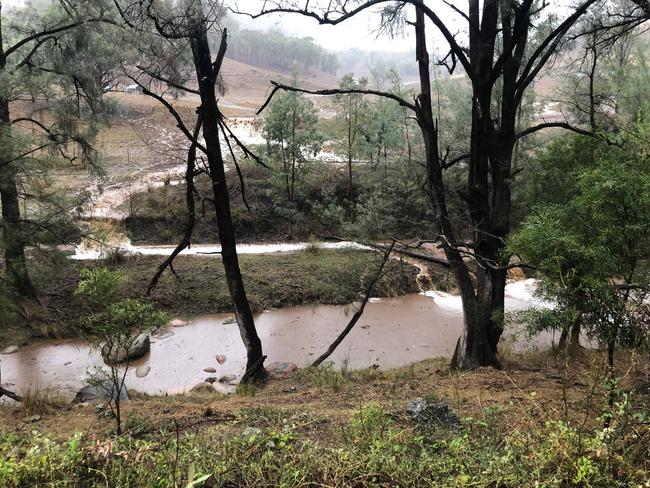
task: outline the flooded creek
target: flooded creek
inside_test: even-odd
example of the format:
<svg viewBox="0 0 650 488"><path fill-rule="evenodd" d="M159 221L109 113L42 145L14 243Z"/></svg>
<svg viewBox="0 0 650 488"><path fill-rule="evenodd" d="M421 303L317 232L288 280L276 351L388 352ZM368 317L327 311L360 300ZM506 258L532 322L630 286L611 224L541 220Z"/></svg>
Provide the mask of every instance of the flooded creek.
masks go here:
<svg viewBox="0 0 650 488"><path fill-rule="evenodd" d="M338 368L345 364L353 370L376 365L383 370L434 357L451 357L457 340L462 331L462 314L459 297L441 292L429 292L425 294L371 300L362 318L331 358ZM151 351L144 357L133 362L126 383L129 388L152 394L185 392L210 375L219 378L225 375L241 376L245 363L245 353L236 323L228 323L230 313L196 318L183 327L168 327L152 337ZM267 356L267 364L277 361L291 361L302 367L308 365L323 351L345 326L354 310L351 306L315 305L272 310L257 315L256 324ZM34 389L53 388L71 396L83 385L89 369L103 365L101 357L82 340L44 340L35 342L11 354L0 354L3 386L21 392ZM509 284L506 291L506 307L512 311L535 305L531 295L535 282L528 280ZM532 339L520 337L512 343L516 350L548 347L553 339L549 333ZM143 379L136 376L135 368L147 365L152 369ZM216 359L216 355L225 355L226 361L221 365ZM225 391L234 387L216 382L217 386ZM205 373L205 368L214 368L217 373ZM503 341L509 341L510 332L506 330Z"/></svg>

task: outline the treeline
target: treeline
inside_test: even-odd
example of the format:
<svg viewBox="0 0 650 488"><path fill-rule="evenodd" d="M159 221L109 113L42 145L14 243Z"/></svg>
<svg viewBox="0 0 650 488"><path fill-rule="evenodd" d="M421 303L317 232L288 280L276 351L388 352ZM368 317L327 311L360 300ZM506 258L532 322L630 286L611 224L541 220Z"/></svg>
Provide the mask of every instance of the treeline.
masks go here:
<svg viewBox="0 0 650 488"><path fill-rule="evenodd" d="M336 53L325 50L311 38L305 38L291 37L277 31L265 31L245 29L241 29L236 25L229 27L233 33L229 39L228 57L247 64L278 71L289 71L294 64L302 71L306 72L318 70L335 75L338 69L338 59Z"/></svg>

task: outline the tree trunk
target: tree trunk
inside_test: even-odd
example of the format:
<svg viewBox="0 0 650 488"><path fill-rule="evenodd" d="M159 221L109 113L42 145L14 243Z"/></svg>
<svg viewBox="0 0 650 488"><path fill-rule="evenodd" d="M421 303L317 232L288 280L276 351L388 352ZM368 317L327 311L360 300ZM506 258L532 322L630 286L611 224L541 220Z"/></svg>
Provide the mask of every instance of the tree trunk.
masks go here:
<svg viewBox="0 0 650 488"><path fill-rule="evenodd" d="M247 351L247 367L241 382L247 382L266 377L263 365L264 357L262 351L262 345L255 327L253 315L247 298L238 260L234 226L231 213L229 195L218 133L219 114L215 92L215 83L218 73L214 72L207 36L205 21L198 18L194 35L191 39L191 45L199 86L203 119L203 134L207 151L207 157L214 198L214 203L222 252L222 259L227 282L241 337ZM225 52L226 44L226 33L224 30L220 52Z"/></svg>
<svg viewBox="0 0 650 488"><path fill-rule="evenodd" d="M429 56L426 46L424 15L418 8L416 14L416 51L420 77L421 91L416 104L416 117L423 135L425 146L429 191L436 214L436 220L438 231L443 238L443 249L460 291L464 316L464 335L458 341L452 364L456 368L471 369L481 366L491 366L500 367L495 350L490 345L489 336L493 286L485 273L479 276L479 286L475 291L466 263L462 260L462 255L455 245L455 235L446 204L445 190L439 153L437 127L434 121L431 99L431 86L429 70Z"/></svg>
<svg viewBox="0 0 650 488"><path fill-rule="evenodd" d="M21 220L16 169L13 163L0 167L0 193L2 208L2 225L5 263L7 280L13 292L22 297L31 298L36 296L35 290L29 275L26 263L24 238L21 229ZM0 138L6 138L10 137L9 131L10 127L10 116L8 100L0 99ZM0 72L4 70L4 62L0 59Z"/></svg>

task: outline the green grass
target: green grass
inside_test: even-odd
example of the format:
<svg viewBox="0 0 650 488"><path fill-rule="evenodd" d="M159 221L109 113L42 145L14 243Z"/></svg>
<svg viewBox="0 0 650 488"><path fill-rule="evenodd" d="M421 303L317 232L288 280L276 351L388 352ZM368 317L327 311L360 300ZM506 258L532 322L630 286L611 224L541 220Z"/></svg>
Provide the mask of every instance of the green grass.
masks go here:
<svg viewBox="0 0 650 488"><path fill-rule="evenodd" d="M482 420L464 419L460 431L440 430L426 435L376 402L360 405L353 417L333 430L332 438L325 443L304 433L313 420L305 414L288 417L285 412L266 409L250 409L242 413L244 422L237 432L224 433L217 427L207 427L200 432L184 432L177 436L167 432L141 440L126 436L118 438L92 439L78 433L66 440L54 440L34 430L24 435L0 433L0 487L85 487L89 486L134 487L202 486L207 487L304 487L308 486L403 487L443 486L448 487L490 487L567 486L606 487L643 486L648 474L647 448L622 431L579 430L561 422L547 422L525 431L513 432L508 429L498 429L498 410L492 409ZM260 426L247 432L248 422Z"/></svg>

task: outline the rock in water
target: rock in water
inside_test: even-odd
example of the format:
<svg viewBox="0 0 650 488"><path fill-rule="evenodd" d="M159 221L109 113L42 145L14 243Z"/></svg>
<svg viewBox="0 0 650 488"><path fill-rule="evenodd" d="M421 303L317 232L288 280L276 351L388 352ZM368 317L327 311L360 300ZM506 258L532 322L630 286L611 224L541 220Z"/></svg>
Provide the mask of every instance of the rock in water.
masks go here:
<svg viewBox="0 0 650 488"><path fill-rule="evenodd" d="M106 379L96 384L85 386L78 391L72 403L89 403L93 402L114 400L117 396L117 389L115 389L111 380ZM124 386L119 393L119 400L124 401L129 400L128 394L126 386Z"/></svg>
<svg viewBox="0 0 650 488"><path fill-rule="evenodd" d="M232 374L227 374L222 376L221 376L218 381L221 383L227 383L235 380L236 379L236 375Z"/></svg>
<svg viewBox="0 0 650 488"><path fill-rule="evenodd" d="M147 365L143 366L141 366L136 369L136 376L140 378L146 377L149 373L151 369L151 367Z"/></svg>
<svg viewBox="0 0 650 488"><path fill-rule="evenodd" d="M287 378L293 375L294 372L298 370L298 366L294 363L290 362L275 362L268 365L266 369L269 375L280 378Z"/></svg>
<svg viewBox="0 0 650 488"><path fill-rule="evenodd" d="M203 369L204 372L209 373L216 373L216 369L213 367L207 367Z"/></svg>
<svg viewBox="0 0 650 488"><path fill-rule="evenodd" d="M427 429L432 429L437 427L456 428L460 426L460 420L444 401L436 402L430 402L422 398L417 398L409 402L406 410L407 416L414 422Z"/></svg>
<svg viewBox="0 0 650 488"><path fill-rule="evenodd" d="M224 355L216 355L215 357L218 363L220 364L224 364L226 361L226 356Z"/></svg>
<svg viewBox="0 0 650 488"><path fill-rule="evenodd" d="M137 359L148 353L150 349L150 340L148 336L144 334L139 334L127 349L127 347L115 345L114 347L110 348L106 345L101 349L102 356L106 364L116 364L131 360Z"/></svg>
<svg viewBox="0 0 650 488"><path fill-rule="evenodd" d="M4 349L0 354L7 354L5 355L16 353L19 349L20 348L16 345L11 345Z"/></svg>
<svg viewBox="0 0 650 488"><path fill-rule="evenodd" d="M210 377L206 377L204 380L204 382L211 384L213 384L217 382L218 381L217 377L211 376Z"/></svg>
<svg viewBox="0 0 650 488"><path fill-rule="evenodd" d="M183 327L189 324L185 321L180 319L173 319L169 324L169 326L177 328L178 327Z"/></svg>

